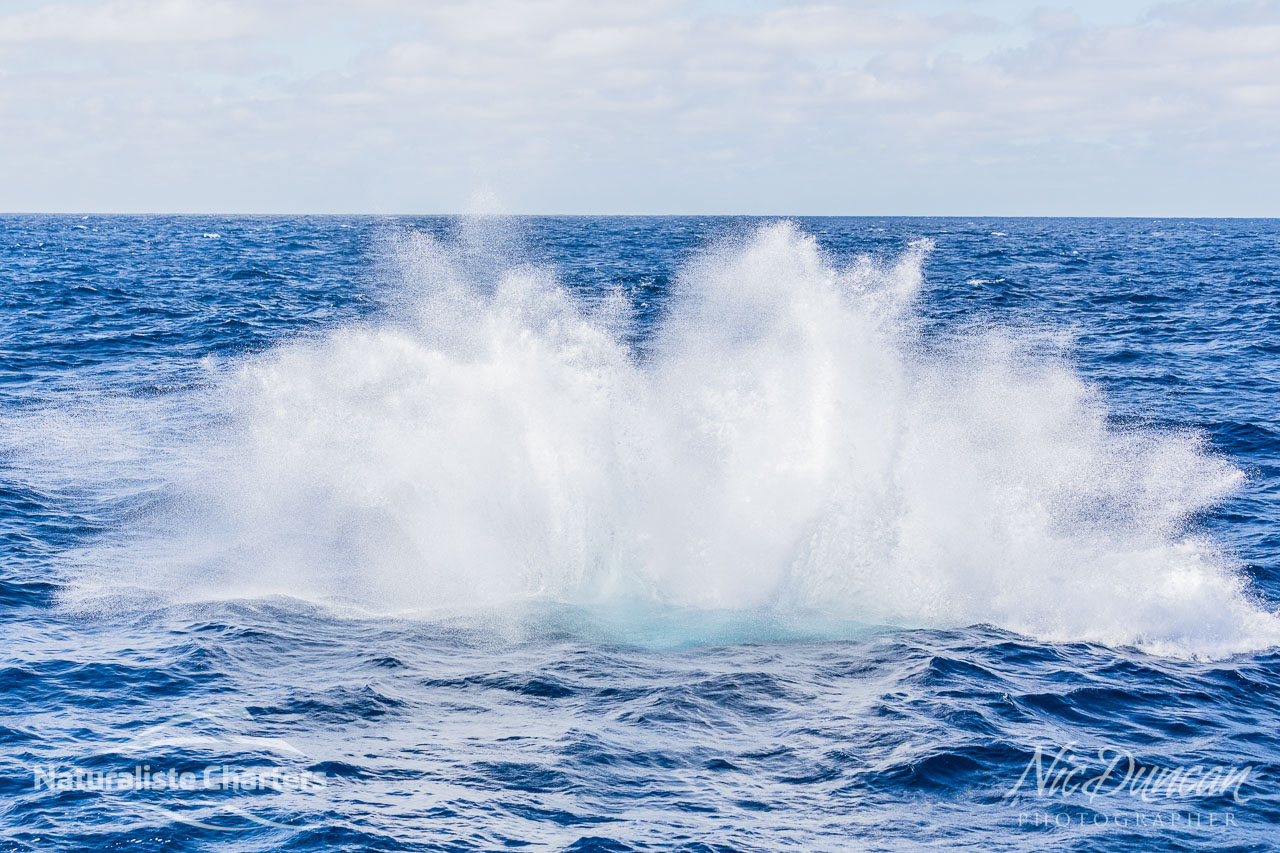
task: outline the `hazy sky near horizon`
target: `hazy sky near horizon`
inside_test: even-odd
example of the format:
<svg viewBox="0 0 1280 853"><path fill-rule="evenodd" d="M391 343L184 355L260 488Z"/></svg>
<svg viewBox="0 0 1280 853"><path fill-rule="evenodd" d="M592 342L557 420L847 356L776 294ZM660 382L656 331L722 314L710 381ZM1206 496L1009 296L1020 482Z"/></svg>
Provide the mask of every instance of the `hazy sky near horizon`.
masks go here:
<svg viewBox="0 0 1280 853"><path fill-rule="evenodd" d="M1280 0L1162 3L1095 0L1044 6L1007 0L936 0L831 2L604 0L363 0L0 0L0 210L162 212L455 212L493 196L505 212L1280 216Z"/></svg>

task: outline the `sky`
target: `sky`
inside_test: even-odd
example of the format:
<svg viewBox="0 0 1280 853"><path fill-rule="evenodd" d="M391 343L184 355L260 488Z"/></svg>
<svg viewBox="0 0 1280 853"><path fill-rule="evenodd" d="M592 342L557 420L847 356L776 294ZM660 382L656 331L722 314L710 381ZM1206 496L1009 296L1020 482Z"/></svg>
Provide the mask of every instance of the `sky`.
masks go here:
<svg viewBox="0 0 1280 853"><path fill-rule="evenodd" d="M937 0L820 2L759 0L115 0L0 0L0 210L39 212L442 213L461 212L629 214L1278 216L1280 206L1280 0L1164 3L1092 0L1049 6L1011 0Z"/></svg>

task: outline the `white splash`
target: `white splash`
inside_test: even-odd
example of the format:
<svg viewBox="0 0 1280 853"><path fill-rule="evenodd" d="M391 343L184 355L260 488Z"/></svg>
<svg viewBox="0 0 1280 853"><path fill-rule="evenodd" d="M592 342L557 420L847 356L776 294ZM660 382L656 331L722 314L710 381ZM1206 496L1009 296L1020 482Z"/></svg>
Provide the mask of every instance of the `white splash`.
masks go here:
<svg viewBox="0 0 1280 853"><path fill-rule="evenodd" d="M133 409L150 442L133 455L119 449L130 441L66 416L55 430L62 449L109 443L97 488L133 478L164 485L162 508L75 555L71 599L87 600L127 585L191 599L282 594L397 613L452 614L528 601L825 616L895 626L955 626L986 622L1043 639L1137 645L1159 654L1216 656L1280 643L1280 621L1254 604L1231 556L1187 530L1188 518L1232 494L1242 474L1189 435L1109 428L1103 401L1062 359L1032 357L1016 335L996 331L927 347L912 330L925 242L887 266L865 258L837 269L810 237L781 222L689 265L643 360L623 342L630 318L620 297L584 305L559 286L553 273L477 250L492 238L480 232L454 246L406 235L396 250L410 285L390 317L282 347L219 375L211 391L178 398L181 410ZM185 424L187 439L157 438L160 423ZM121 430L119 412L97 417Z"/></svg>

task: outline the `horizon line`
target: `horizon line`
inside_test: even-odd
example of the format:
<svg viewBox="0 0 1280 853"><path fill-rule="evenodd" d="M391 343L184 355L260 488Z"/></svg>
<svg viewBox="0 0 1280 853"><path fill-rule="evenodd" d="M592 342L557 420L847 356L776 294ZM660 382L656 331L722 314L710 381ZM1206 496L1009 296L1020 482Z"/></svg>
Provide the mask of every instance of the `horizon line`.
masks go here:
<svg viewBox="0 0 1280 853"><path fill-rule="evenodd" d="M278 211L263 212L193 211L68 211L0 211L0 217L28 216L81 217L240 217L358 217L381 218L404 217L435 218L599 218L795 218L808 219L831 218L898 219L1150 219L1159 220L1179 219L1198 220L1280 220L1280 215L1109 214L960 214L774 213L544 213L515 212L316 212Z"/></svg>

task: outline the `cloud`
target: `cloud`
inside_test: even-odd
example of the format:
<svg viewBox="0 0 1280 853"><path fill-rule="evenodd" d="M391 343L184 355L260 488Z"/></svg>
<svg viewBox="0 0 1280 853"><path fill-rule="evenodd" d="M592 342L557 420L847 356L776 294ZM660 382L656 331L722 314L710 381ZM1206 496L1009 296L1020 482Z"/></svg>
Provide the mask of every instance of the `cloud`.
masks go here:
<svg viewBox="0 0 1280 853"><path fill-rule="evenodd" d="M0 17L0 42L81 43L166 43L221 40L245 36L253 32L260 17L249 6L215 0L115 0L104 3L55 3Z"/></svg>
<svg viewBox="0 0 1280 853"><path fill-rule="evenodd" d="M600 3L593 0L369 1L357 11L333 0L101 0L40 5L0 17L0 115L6 126L0 161L12 173L0 188L0 208L457 209L479 183L498 187L521 210L743 210L785 212L1140 212L1172 205L1170 212L1260 212L1255 176L1278 165L1274 135L1280 109L1280 2L1137 4L1099 23L1095 9L1081 5L1012 12L993 1L921 2Z"/></svg>

